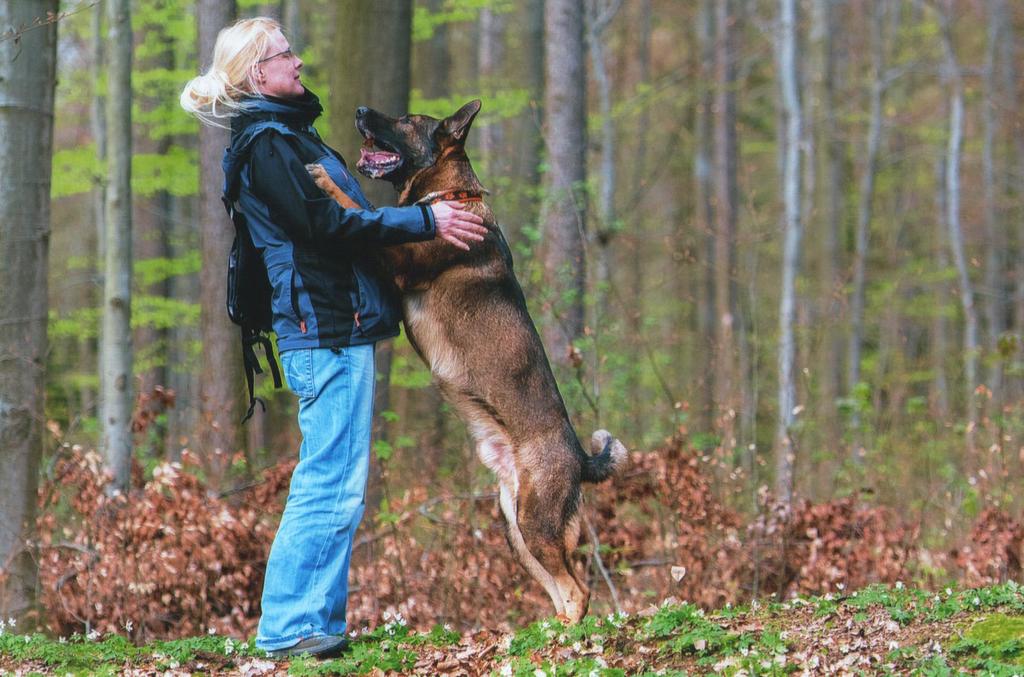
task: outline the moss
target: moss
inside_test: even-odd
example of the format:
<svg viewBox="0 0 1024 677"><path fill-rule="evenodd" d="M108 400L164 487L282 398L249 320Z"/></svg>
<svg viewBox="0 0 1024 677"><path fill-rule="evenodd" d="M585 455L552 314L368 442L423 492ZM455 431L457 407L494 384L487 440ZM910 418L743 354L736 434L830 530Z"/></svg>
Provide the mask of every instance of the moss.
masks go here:
<svg viewBox="0 0 1024 677"><path fill-rule="evenodd" d="M1004 614L994 614L975 624L967 633L967 637L973 640L981 641L990 645L996 645L1015 640L1024 640L1024 616L1008 616Z"/></svg>

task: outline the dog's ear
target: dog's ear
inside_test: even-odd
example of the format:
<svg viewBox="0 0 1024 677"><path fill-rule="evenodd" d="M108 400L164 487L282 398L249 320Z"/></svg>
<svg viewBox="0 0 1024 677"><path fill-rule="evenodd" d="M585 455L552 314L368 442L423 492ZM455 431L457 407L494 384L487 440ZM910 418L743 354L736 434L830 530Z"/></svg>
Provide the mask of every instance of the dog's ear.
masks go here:
<svg viewBox="0 0 1024 677"><path fill-rule="evenodd" d="M474 119L482 105L480 100L473 100L462 107L455 113L442 121L440 128L443 133L448 135L459 141L464 141Z"/></svg>

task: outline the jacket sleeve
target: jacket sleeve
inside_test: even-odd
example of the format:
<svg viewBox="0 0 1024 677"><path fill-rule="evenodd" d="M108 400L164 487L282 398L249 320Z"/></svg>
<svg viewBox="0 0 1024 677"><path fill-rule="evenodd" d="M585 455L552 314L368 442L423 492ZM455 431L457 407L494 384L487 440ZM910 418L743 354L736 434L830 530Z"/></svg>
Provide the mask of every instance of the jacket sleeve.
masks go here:
<svg viewBox="0 0 1024 677"><path fill-rule="evenodd" d="M332 242L340 240L358 240L384 245L432 240L436 235L432 211L427 206L391 207L368 210L343 208L317 186L293 148L282 136L271 130L259 136L254 143L251 159L251 186L253 194L265 203L270 210L271 216L293 239Z"/></svg>

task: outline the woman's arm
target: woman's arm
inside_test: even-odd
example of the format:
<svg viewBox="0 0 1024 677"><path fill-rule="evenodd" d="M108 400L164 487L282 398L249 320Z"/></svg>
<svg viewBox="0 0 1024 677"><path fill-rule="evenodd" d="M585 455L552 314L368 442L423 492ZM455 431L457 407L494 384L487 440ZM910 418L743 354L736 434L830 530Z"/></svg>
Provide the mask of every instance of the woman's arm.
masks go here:
<svg viewBox="0 0 1024 677"><path fill-rule="evenodd" d="M286 139L271 130L264 133L254 142L251 159L251 191L268 206L272 217L293 239L331 241L355 239L388 245L431 240L436 236L435 222L432 210L423 206L367 210L345 209L319 189L306 170L304 164Z"/></svg>

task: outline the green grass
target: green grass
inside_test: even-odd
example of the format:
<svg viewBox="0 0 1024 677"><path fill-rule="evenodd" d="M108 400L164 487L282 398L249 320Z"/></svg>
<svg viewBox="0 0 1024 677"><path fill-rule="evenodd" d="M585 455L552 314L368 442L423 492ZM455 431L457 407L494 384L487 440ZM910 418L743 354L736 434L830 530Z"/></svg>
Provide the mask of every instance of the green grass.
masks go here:
<svg viewBox="0 0 1024 677"><path fill-rule="evenodd" d="M817 639L801 632L809 617L825 632L842 632L831 616L861 624L877 620L880 609L900 627L926 627L925 639L889 651L884 659L898 673L949 675L968 671L997 675L1024 674L1024 589L1014 582L981 589L928 592L904 587L875 585L849 594L764 603L708 613L691 604L666 604L637 615L590 616L570 627L552 619L541 620L522 628L489 651L482 668L503 675L535 675L538 669L550 675L594 675L715 673L729 675L785 675L801 669L792 655ZM115 675L130 667L152 670L235 671L245 659L265 657L252 643L211 636L156 642L139 648L123 637L113 635L92 640L79 636L57 641L41 635L18 635L0 630L0 670L14 666L50 673L82 675ZM421 657L432 658L461 641L458 633L437 625L428 633L414 632L398 618L354 639L351 650L338 659L324 661L296 659L289 663L290 675L367 674L377 672L410 673ZM928 624L936 624L936 638L956 634L941 647L928 635ZM630 657L629 671L608 665Z"/></svg>

